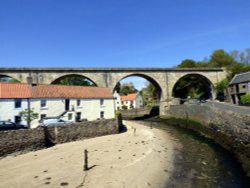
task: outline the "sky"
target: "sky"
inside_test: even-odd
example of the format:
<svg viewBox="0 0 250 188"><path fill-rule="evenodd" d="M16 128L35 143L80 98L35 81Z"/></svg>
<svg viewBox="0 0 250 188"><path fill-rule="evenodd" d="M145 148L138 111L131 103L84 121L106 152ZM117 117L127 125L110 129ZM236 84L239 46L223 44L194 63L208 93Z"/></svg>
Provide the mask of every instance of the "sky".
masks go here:
<svg viewBox="0 0 250 188"><path fill-rule="evenodd" d="M183 59L192 59L198 61L210 56L214 50L223 49L228 52L235 50L242 51L250 47L250 0L104 0L0 0L0 67L125 67L161 67L171 68L177 66Z"/></svg>

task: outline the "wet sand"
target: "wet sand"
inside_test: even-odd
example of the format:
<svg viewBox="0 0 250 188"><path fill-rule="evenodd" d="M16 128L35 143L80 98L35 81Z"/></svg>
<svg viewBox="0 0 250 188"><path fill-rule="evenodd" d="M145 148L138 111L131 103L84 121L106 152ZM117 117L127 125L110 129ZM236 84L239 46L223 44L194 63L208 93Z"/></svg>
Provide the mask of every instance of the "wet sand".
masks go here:
<svg viewBox="0 0 250 188"><path fill-rule="evenodd" d="M127 132L79 141L59 145L46 149L27 153L22 155L6 157L0 160L0 187L7 188L20 188L24 187L28 188L41 187L69 187L76 188L80 187L97 188L115 188L119 187L132 188L136 188L153 187L157 188L164 187L172 175L174 155L174 139L167 132L157 129L151 129L136 122L128 121L123 122L128 128ZM88 150L88 163L89 171L83 171L84 161L84 149Z"/></svg>

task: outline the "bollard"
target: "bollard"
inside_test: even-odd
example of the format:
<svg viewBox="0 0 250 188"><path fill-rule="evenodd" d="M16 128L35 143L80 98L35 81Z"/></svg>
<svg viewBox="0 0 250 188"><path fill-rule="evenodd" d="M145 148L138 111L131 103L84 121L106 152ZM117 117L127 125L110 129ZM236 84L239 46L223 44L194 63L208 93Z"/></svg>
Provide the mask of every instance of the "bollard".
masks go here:
<svg viewBox="0 0 250 188"><path fill-rule="evenodd" d="M134 128L134 137L136 134L136 128Z"/></svg>
<svg viewBox="0 0 250 188"><path fill-rule="evenodd" d="M88 169L88 152L85 148L84 153L84 171L87 171Z"/></svg>

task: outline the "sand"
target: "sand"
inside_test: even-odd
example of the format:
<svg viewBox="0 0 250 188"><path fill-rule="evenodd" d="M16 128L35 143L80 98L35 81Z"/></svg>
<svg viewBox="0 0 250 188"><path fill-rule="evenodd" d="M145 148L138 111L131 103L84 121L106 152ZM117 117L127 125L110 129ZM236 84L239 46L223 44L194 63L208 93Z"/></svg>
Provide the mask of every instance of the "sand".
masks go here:
<svg viewBox="0 0 250 188"><path fill-rule="evenodd" d="M163 187L170 178L173 168L174 151L173 153L174 143L172 137L167 133L157 129L148 127L141 125L137 122L131 121L123 121L128 128L127 132L79 141L57 145L50 148L15 156L9 156L0 160L0 188L31 188L44 187L48 188L53 187L68 187L77 188L81 187L96 188L136 188L153 187L158 188ZM88 149L88 171L83 171L84 161L84 149Z"/></svg>

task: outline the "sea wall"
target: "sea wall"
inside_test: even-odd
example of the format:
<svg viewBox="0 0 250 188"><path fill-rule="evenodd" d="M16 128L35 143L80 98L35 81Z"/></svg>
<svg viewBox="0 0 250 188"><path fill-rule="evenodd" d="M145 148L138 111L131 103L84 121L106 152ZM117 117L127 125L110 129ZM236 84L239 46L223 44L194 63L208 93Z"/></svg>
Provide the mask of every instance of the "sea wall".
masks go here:
<svg viewBox="0 0 250 188"><path fill-rule="evenodd" d="M232 108L225 108L215 107L212 105L194 105L189 104L185 105L180 105L170 106L166 111L167 117L181 118L183 120L179 125L192 129L206 135L210 137L222 146L233 153L249 176L250 176L250 113L241 113L240 110L229 110ZM201 124L192 123L192 121L198 122Z"/></svg>
<svg viewBox="0 0 250 188"><path fill-rule="evenodd" d="M121 125L121 120L113 119L108 119L106 120L102 120L86 122L82 122L69 125L58 126L44 127L40 127L33 129L28 129L5 131L1 131L0 138L0 156L5 156L12 153L17 152L21 153L28 151L42 149L57 144L89 138L111 134L115 134L119 132L119 128Z"/></svg>

